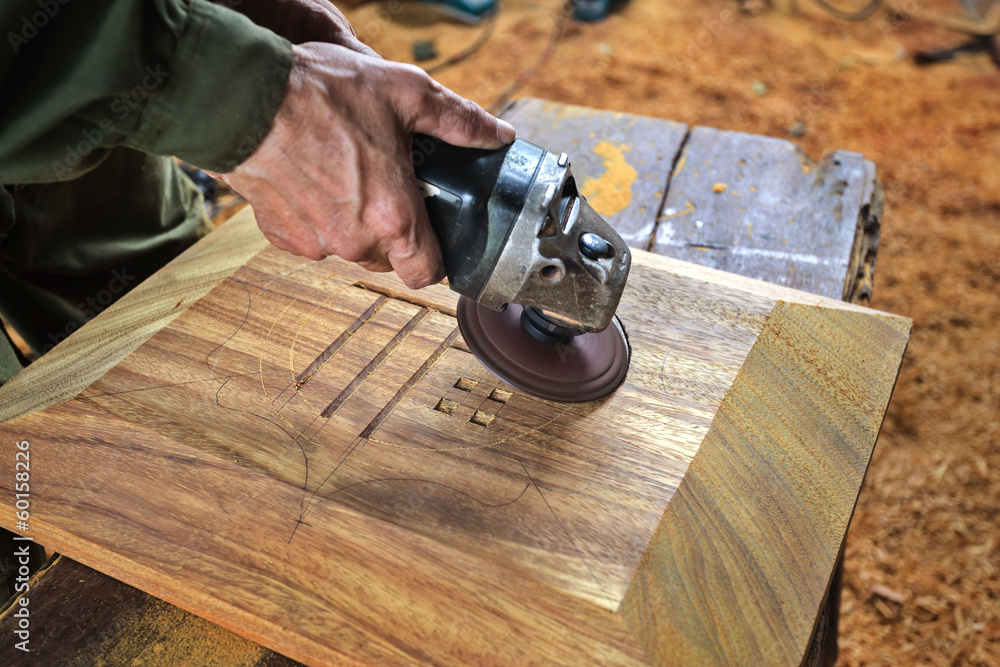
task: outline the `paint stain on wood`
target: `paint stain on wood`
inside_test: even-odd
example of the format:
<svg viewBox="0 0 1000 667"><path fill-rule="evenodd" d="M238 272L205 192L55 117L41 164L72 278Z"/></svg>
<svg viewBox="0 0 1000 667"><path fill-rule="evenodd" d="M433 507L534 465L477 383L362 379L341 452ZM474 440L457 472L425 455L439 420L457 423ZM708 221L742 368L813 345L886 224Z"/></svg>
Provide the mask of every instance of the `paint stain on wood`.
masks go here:
<svg viewBox="0 0 1000 667"><path fill-rule="evenodd" d="M617 145L605 140L595 146L594 153L602 158L606 173L598 178L588 178L580 189L596 212L603 216L613 216L627 208L633 199L632 187L638 177L638 173L634 167L627 162L625 154L631 149L628 144Z"/></svg>

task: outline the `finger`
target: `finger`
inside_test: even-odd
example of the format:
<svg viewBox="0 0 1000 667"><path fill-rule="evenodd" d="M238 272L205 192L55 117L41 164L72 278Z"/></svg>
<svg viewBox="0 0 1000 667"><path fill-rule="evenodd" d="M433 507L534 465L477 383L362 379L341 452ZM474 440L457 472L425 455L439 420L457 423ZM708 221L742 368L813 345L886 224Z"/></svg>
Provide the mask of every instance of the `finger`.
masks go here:
<svg viewBox="0 0 1000 667"><path fill-rule="evenodd" d="M513 142L516 136L516 131L510 124L489 114L477 104L456 94L427 77L427 89L421 96L421 100L415 121L414 130L437 137L453 145L477 148L496 149Z"/></svg>
<svg viewBox="0 0 1000 667"><path fill-rule="evenodd" d="M366 45L355 37L351 37L345 36L342 45L362 55L368 56L383 60L382 56L373 49Z"/></svg>
<svg viewBox="0 0 1000 667"><path fill-rule="evenodd" d="M398 239L390 244L386 253L393 268L407 286L416 289L438 283L444 278L445 273L439 243L428 218L425 207L414 186L411 199L416 215L409 229L409 235Z"/></svg>
<svg viewBox="0 0 1000 667"><path fill-rule="evenodd" d="M393 271L393 268L387 258L378 258L380 259L366 260L355 262L360 266L368 271L385 273Z"/></svg>

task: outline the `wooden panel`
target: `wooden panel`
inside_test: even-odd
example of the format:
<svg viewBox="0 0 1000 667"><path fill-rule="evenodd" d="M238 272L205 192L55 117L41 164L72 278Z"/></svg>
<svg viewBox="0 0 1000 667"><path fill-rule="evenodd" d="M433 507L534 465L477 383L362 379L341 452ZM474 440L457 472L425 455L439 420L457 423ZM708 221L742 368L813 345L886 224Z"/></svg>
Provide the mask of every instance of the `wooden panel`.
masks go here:
<svg viewBox="0 0 1000 667"><path fill-rule="evenodd" d="M620 112L556 103L533 98L523 98L505 109L502 116L516 127L519 137L540 145L553 152L566 152L570 157L573 171L581 190L596 211L607 219L631 247L648 250L652 241L656 218L662 204L670 172L687 134L688 126L682 123Z"/></svg>
<svg viewBox="0 0 1000 667"><path fill-rule="evenodd" d="M814 163L789 141L709 128L694 127L675 166L655 237L654 252L836 298L851 298L857 290L856 281L868 279L860 297L868 298L882 199L873 164L859 154L839 150ZM870 241L857 248L856 238Z"/></svg>
<svg viewBox="0 0 1000 667"><path fill-rule="evenodd" d="M659 525L620 610L657 664L791 664L799 662L807 649L857 497L870 458L872 434L878 432L894 383L859 392L872 376L894 378L909 334L909 323L898 319L778 302L718 412L713 425ZM839 351L835 361L829 351Z"/></svg>
<svg viewBox="0 0 1000 667"><path fill-rule="evenodd" d="M189 613L64 557L59 558L34 579L28 594L30 619L29 653L18 650L13 639L0 643L0 665L141 665L145 667L173 667L177 665L210 665L214 667L294 667L297 663ZM19 619L14 616L17 606L11 606L0 615L0 632L6 638L14 638Z"/></svg>
<svg viewBox="0 0 1000 667"><path fill-rule="evenodd" d="M607 400L576 406L552 404L515 393L505 402L489 398L498 386L452 335L455 295L442 287L410 292L392 275L372 275L333 259L311 264L268 248L154 336L75 400L0 426L1 454L12 458L15 438L32 441L32 534L47 546L304 662L558 664L636 664L655 660L671 642L728 646L729 636L680 637L635 621L639 604L627 593L660 550L656 542L683 474L713 440L725 398L778 301L798 303L826 314L792 320L775 335L808 339L841 317L908 330L907 320L639 252L620 312L635 353L626 384ZM770 610L780 608L798 632L809 632L819 604L810 593L830 578L822 560L844 535L827 529L831 509L822 489L802 497L795 486L752 503L760 485L745 488L748 526L796 511L789 532L820 536L819 565L779 587L763 567L746 575L772 600L741 608L747 628L770 622ZM819 399L829 429L854 415L845 398L862 398L880 419L902 352L902 332L864 350L875 363L848 397L823 373L806 374L818 386L795 385L776 416L794 424ZM857 339L834 339L840 347L816 348L820 369L855 363ZM871 418L851 433L857 459L867 463L879 424ZM75 335L94 342L115 330L115 314L98 317ZM793 658L796 648L763 634L757 652ZM696 565L682 559L685 595L696 598ZM11 526L11 480L0 480L4 505L0 523ZM838 493L856 494L861 480L831 475ZM716 483L684 502L722 503ZM475 409L496 415L487 428L468 421ZM458 404L450 415L433 409L443 397ZM795 475L774 455L776 480ZM454 385L460 377L476 383L468 392ZM57 392L79 380L69 376Z"/></svg>

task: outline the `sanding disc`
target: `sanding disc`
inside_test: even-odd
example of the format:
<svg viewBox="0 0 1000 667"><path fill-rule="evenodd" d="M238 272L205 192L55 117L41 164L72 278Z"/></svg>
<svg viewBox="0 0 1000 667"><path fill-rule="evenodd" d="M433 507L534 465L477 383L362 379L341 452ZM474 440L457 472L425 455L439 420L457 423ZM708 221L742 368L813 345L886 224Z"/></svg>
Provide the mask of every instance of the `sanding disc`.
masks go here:
<svg viewBox="0 0 1000 667"><path fill-rule="evenodd" d="M457 318L463 338L478 360L500 378L518 389L545 399L563 402L586 402L605 396L619 386L627 374L630 352L625 333L616 317L603 332L578 335L567 344L553 345L538 341L524 330L520 320L523 307L512 303L502 312L495 312L461 296L457 309Z"/></svg>

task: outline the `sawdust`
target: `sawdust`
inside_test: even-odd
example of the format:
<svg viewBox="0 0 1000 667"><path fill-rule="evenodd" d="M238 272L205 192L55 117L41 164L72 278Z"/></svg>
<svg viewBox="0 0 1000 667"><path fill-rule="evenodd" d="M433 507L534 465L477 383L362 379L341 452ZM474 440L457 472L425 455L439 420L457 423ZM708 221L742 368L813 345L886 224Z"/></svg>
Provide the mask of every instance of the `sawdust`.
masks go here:
<svg viewBox="0 0 1000 667"><path fill-rule="evenodd" d="M965 37L883 12L862 23L842 23L820 14L809 1L800 2L801 15L741 15L731 0L678 0L668 3L638 0L596 24L570 24L547 64L519 92L560 102L639 113L688 123L795 139L814 159L838 148L859 152L874 160L888 192L872 306L912 317L916 326L850 532L841 631L841 665L1000 664L1000 545L996 536L1000 502L1000 304L1000 75L985 54L966 55L936 67L918 68L908 59L914 50L959 45ZM478 54L436 76L442 83L487 107L544 50L560 0L504 0L495 33ZM442 58L470 44L481 28L416 20L399 16L384 22L370 42L387 57L408 60L413 41L432 37ZM373 21L390 4L376 1L350 13ZM955 1L925 0L923 9L960 11ZM901 603L878 594L876 584L903 596Z"/></svg>
<svg viewBox="0 0 1000 667"><path fill-rule="evenodd" d="M580 190L595 211L603 216L612 216L626 209L631 202L633 194L632 187L638 177L638 173L634 167L627 162L626 155L630 147L626 144L617 146L606 140L602 140L594 147L594 152L601 157L605 172L597 178L589 178L580 186Z"/></svg>
<svg viewBox="0 0 1000 667"><path fill-rule="evenodd" d="M103 647L99 655L88 656L87 662L95 667L170 667L176 665L256 665L268 651L258 645L207 621L160 600L154 600L131 624L128 632L122 634L120 640Z"/></svg>

